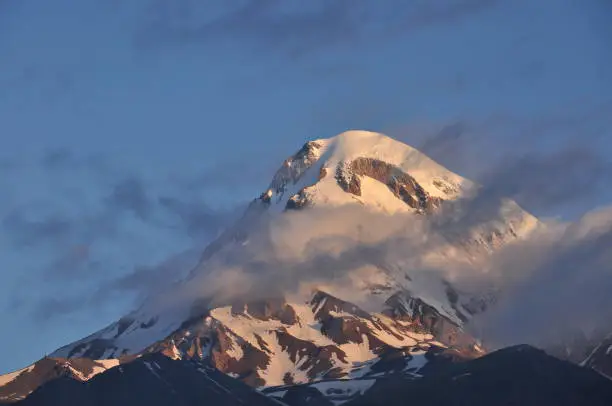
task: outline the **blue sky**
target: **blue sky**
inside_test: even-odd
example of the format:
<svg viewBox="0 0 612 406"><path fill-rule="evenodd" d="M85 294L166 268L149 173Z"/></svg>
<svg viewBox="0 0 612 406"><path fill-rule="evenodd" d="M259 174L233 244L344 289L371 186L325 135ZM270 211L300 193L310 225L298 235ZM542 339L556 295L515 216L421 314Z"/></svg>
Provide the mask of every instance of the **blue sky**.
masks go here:
<svg viewBox="0 0 612 406"><path fill-rule="evenodd" d="M104 326L129 310L144 290L150 291L191 261L193 254L239 211L242 204L262 191L283 159L307 140L331 136L352 127L382 131L421 148L451 169L479 180L494 172L503 174L508 193L538 215L571 218L611 200L604 183L609 174L612 149L612 5L606 0L541 0L329 1L262 0L205 2L194 0L54 0L0 0L0 187L0 324L4 333L0 334L0 373L24 366L58 347Z"/></svg>

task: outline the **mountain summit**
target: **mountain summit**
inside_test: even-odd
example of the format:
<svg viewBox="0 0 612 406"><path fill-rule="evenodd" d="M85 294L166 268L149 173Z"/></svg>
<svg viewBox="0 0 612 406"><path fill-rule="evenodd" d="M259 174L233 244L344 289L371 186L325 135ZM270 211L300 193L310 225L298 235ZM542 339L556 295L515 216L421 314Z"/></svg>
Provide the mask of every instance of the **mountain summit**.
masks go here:
<svg viewBox="0 0 612 406"><path fill-rule="evenodd" d="M436 163L414 148L381 134L364 131L349 131L331 138L307 142L297 153L285 160L273 179L269 187L262 195L262 200L270 202L272 207L283 210L303 207L309 205L324 205L363 204L390 213L401 211L431 211L439 205L441 200L457 199L473 188L473 184Z"/></svg>

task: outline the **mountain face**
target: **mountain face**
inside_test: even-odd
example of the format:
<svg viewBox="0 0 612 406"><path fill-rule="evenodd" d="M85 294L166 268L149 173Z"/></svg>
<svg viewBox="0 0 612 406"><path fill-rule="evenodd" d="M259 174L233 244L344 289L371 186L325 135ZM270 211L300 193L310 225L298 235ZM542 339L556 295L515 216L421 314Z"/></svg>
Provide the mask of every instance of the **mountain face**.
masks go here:
<svg viewBox="0 0 612 406"><path fill-rule="evenodd" d="M487 209L467 210L479 186L445 169L415 149L375 132L351 131L332 138L307 142L300 150L284 161L268 186L251 203L240 220L204 249L200 262L183 281L168 286L167 291L146 300L140 308L94 334L60 348L50 356L62 365L86 362L109 366L129 363L143 372L146 359L162 355L174 361L169 368L206 365L261 391L278 393L284 391L297 402L319 398L321 386L340 393L345 401L383 379L421 379L453 363L481 357L486 350L465 328L470 319L495 303L497 292L494 286L478 291L467 290L453 281L452 274L467 268L486 270L486 259L500 247L521 240L542 225L512 201L500 199ZM86 405L107 379L119 373L117 367L98 377L77 368L78 373L40 373L42 359L31 368L0 378L0 395L14 402L43 384L41 391L61 376L60 384L76 388ZM89 382L78 387L73 379ZM28 399L43 396L35 392Z"/></svg>
<svg viewBox="0 0 612 406"><path fill-rule="evenodd" d="M16 405L33 406L69 405L100 406L123 405L250 405L327 406L344 404L348 406L371 405L405 405L408 398L411 403L422 405L463 405L478 406L501 405L550 406L579 405L602 406L612 404L612 383L593 371L552 357L529 346L517 346L498 351L471 361L448 362L431 370L423 377L407 374L395 374L382 377L369 377L350 379L326 379L307 384L269 388L259 392L207 365L194 360L173 360L160 354L148 354L99 374L85 382L65 375L43 385Z"/></svg>
<svg viewBox="0 0 612 406"><path fill-rule="evenodd" d="M483 351L460 327L421 302L395 295L389 301L384 313L371 314L350 303L320 291L312 297L310 302L302 304L289 304L282 300L272 300L235 304L231 306L213 309L206 314L190 319L180 328L164 339L154 343L135 356L125 356L120 359L92 360L83 357L66 359L43 359L30 367L7 376L5 380L14 379L1 388L4 402L22 399L39 386L60 377L69 377L79 381L87 381L106 368L131 363L143 356L162 355L174 360L193 361L211 366L254 387L267 387L333 379L374 379L391 374L420 376L452 360L470 359L482 355Z"/></svg>
<svg viewBox="0 0 612 406"><path fill-rule="evenodd" d="M188 361L174 361L160 354L153 354L144 356L124 365L118 366L85 382L69 377L61 377L42 386L24 400L15 404L22 406L72 405L87 406L104 406L125 405L136 406L175 405L179 406L202 405L237 405L270 406L279 404L244 384L208 366Z"/></svg>
<svg viewBox="0 0 612 406"><path fill-rule="evenodd" d="M582 365L590 368L596 371L608 379L612 380L612 334L611 334L601 342L589 356L583 361Z"/></svg>
<svg viewBox="0 0 612 406"><path fill-rule="evenodd" d="M504 349L472 361L452 365L444 370L417 380L409 381L396 377L378 381L362 396L346 404L353 406L378 405L405 405L408 398L412 403L425 406L460 405L480 406L499 405L547 406L599 405L603 406L612 404L612 383L593 371L559 360L529 346L518 346Z"/></svg>
<svg viewBox="0 0 612 406"><path fill-rule="evenodd" d="M60 378L70 378L76 381L82 382L86 381L103 372L122 363L131 361L134 357L127 357L123 359L95 360L84 358L70 359L45 357L28 367L9 374L0 376L0 403L5 403L14 402L22 399L44 383Z"/></svg>

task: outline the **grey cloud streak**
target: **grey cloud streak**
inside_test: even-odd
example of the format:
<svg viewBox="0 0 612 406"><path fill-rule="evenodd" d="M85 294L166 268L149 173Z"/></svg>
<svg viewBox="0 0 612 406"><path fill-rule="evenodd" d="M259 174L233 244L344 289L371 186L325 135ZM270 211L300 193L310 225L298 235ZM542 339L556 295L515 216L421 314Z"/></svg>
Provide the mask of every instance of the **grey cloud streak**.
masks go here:
<svg viewBox="0 0 612 406"><path fill-rule="evenodd" d="M2 229L8 234L15 245L21 246L26 245L30 246L47 241L54 242L65 237L71 233L73 229L73 225L70 220L62 216L49 216L40 220L28 220L25 216L25 210L16 209L5 215L2 220Z"/></svg>
<svg viewBox="0 0 612 406"><path fill-rule="evenodd" d="M499 277L503 282L504 290L497 305L475 322L473 328L494 346L503 346L519 342L525 342L545 347L558 344L584 333L588 337L601 331L612 333L612 253L609 248L612 243L612 210L608 209L590 213L578 222L566 226L562 229L547 235L541 235L515 247L510 247L495 258Z"/></svg>
<svg viewBox="0 0 612 406"><path fill-rule="evenodd" d="M155 290L154 283L163 279L159 277L161 266L141 266L138 261L150 264L150 259L139 254L127 255L131 250L126 246L126 257L115 254L119 244L123 244L134 228L148 230L152 238L163 238L167 240L191 238L191 244L199 250L209 240L214 237L234 218L237 209L230 205L216 209L211 203L215 204L213 192L207 193L210 184L187 185L194 174L173 179L183 181L173 183L171 188L164 187L167 180L145 179L104 156L84 156L64 147L46 151L34 162L16 161L4 172L8 179L26 171L25 177L35 169L42 173L50 194L47 200L29 200L27 195L7 200L0 210L0 236L8 243L6 248L30 254L37 261L19 270L19 278L9 302L23 309L30 308L37 320L50 320L55 316L65 316L89 308L104 306L118 293L139 295ZM33 281L45 281L44 289L30 299L23 299L32 295ZM214 167L195 174L214 178ZM231 176L232 168L224 167L218 177ZM142 276L139 287L128 282L137 276ZM57 296L56 289L67 289L73 293ZM72 302L82 303L78 306L70 306ZM127 265L128 269L121 269L120 265ZM161 252L169 248L160 247ZM69 189L75 193L66 194ZM127 221L130 229L126 230Z"/></svg>
<svg viewBox="0 0 612 406"><path fill-rule="evenodd" d="M152 210L152 200L147 194L146 188L142 181L134 177L130 177L115 184L112 191L107 199L109 205L118 209L121 209L133 212L137 216L144 220L148 219L150 210Z"/></svg>
<svg viewBox="0 0 612 406"><path fill-rule="evenodd" d="M300 284L341 282L360 267L371 266L384 270L394 258L411 258L404 270L410 274L427 272L442 280L449 280L462 291L475 292L484 287L493 286L501 291L498 301L484 316L477 317L471 327L491 348L520 343L528 343L545 347L580 333L590 334L599 330L612 332L612 254L612 209L591 212L578 222L566 224L551 224L517 245L510 245L495 253L488 263L492 271L486 274L466 266L445 268L428 267L422 261L423 256L445 242L443 236L436 237L426 228L414 227L416 223L405 223L414 229L429 233L425 243L418 239L419 234L391 232L380 241L372 243L360 241L355 233L352 238L331 236L325 239L314 239L309 242L311 249L299 261L286 261L274 257L247 261L241 264L242 273L231 273L225 281L222 274L210 284L216 289L211 292L219 304L225 304L235 298L260 298L275 292L290 292L299 289ZM387 226L383 218L360 216L355 223L381 227ZM330 253L320 247L330 244L342 244L340 252ZM333 222L338 213L332 211L317 220ZM261 251L257 251L256 259L262 257Z"/></svg>
<svg viewBox="0 0 612 406"><path fill-rule="evenodd" d="M141 27L136 32L136 46L149 48L167 45L204 44L216 41L237 40L254 45L258 51L264 50L277 52L292 59L298 59L315 51L337 47L361 45L368 42L384 40L432 25L452 23L493 6L497 3L493 0L446 0L407 2L394 0L382 7L374 7L372 2L346 0L305 2L273 0L247 0L236 8L212 10L209 4L205 7L190 1L184 0L170 3L161 1L153 2Z"/></svg>
<svg viewBox="0 0 612 406"><path fill-rule="evenodd" d="M521 202L525 207L538 212L552 208L562 207L572 203L589 201L604 192L612 173L612 161L598 153L591 148L580 145L569 145L560 150L551 153L522 155L517 159L502 163L484 175L482 181L489 193L496 195L500 197L505 196Z"/></svg>
<svg viewBox="0 0 612 406"><path fill-rule="evenodd" d="M392 131L395 136L413 145L436 161L482 185L482 191L470 205L474 206L479 201L487 201L504 197L515 200L529 211L539 216L553 216L570 211L574 217L606 201L612 201L612 196L607 187L608 181L612 176L612 159L606 154L605 137L611 135L609 126L612 115L612 103L604 103L596 105L588 105L571 113L557 112L532 118L521 118L504 114L495 115L482 120L458 120L438 125L431 124ZM500 148L500 140L504 140L504 148Z"/></svg>

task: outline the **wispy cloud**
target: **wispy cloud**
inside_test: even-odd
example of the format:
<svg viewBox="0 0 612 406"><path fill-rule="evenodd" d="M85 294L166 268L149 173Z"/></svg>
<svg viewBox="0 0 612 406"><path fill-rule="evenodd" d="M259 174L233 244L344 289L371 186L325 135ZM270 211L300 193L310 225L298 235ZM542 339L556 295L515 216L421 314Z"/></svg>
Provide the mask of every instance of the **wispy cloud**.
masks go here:
<svg viewBox="0 0 612 406"><path fill-rule="evenodd" d="M612 199L605 185L612 174L612 161L606 152L606 140L610 135L612 105L607 102L594 105L588 105L571 112L562 111L530 117L521 117L505 114L494 115L481 120L463 119L440 124L426 123L389 131L392 135L414 146L444 166L484 186L478 199L487 200L504 197L515 200L529 211L539 216L577 216L594 207Z"/></svg>
<svg viewBox="0 0 612 406"><path fill-rule="evenodd" d="M215 184L215 191L208 182L194 184L187 180L195 174L173 176L171 185L164 179L145 179L128 171L116 162L102 156L93 159L68 149L60 148L46 151L34 162L17 161L4 172L8 180L18 176L43 185L43 193L28 194L26 189L15 190L0 208L0 236L8 245L4 248L20 253L28 253L33 261L24 261L22 265L12 263L8 256L4 267L23 267L16 276L12 303L21 303L21 309L31 308L35 315L51 320L53 316L79 312L87 306L104 306L120 291L137 297L152 291L154 284L161 281L160 268L165 270L164 276L169 275L169 265L154 265L169 256L187 249L201 250L206 242L217 235L237 214L233 204L220 205L215 202L214 194L224 187L231 188L232 184ZM200 173L203 178L215 178L216 166ZM239 176L226 167L216 177ZM57 295L57 291L69 288L73 295ZM143 277L139 286L128 284L137 277ZM83 306L71 306L63 302L79 301ZM44 193L47 188L55 192L48 195ZM106 287L108 295L104 295L102 286ZM27 302L18 298L28 297Z"/></svg>
<svg viewBox="0 0 612 406"><path fill-rule="evenodd" d="M575 223L561 225L556 229L549 230L502 252L495 259L495 264L503 289L499 302L480 318L474 325L475 331L485 337L491 345L501 346L517 343L529 343L545 347L562 343L580 333L588 336L599 331L609 333L612 329L612 297L608 294L612 288L612 258L609 247L612 242L612 211L608 208L591 212Z"/></svg>
<svg viewBox="0 0 612 406"><path fill-rule="evenodd" d="M146 221L152 208L151 206L153 203L151 199L147 194L147 191L145 186L141 180L133 177L120 181L114 185L112 191L107 198L108 204L112 207L119 210L125 210L130 211L140 218Z"/></svg>
<svg viewBox="0 0 612 406"><path fill-rule="evenodd" d="M225 211L215 210L207 206L205 202L197 201L187 201L177 197L163 196L159 198L159 205L178 216L181 220L182 224L182 229L186 231L189 236L198 239L204 236L209 236L221 230L231 222L236 217L236 213L243 209L244 205L239 205L235 208L229 208Z"/></svg>
<svg viewBox="0 0 612 406"><path fill-rule="evenodd" d="M514 160L510 160L501 163L482 176L482 181L488 193L500 197L504 196L516 200L535 212L541 213L550 210L559 210L577 203L581 204L592 201L606 192L607 181L612 175L612 161L587 146L579 145L569 145L560 150L547 153L535 153L523 155Z"/></svg>
<svg viewBox="0 0 612 406"><path fill-rule="evenodd" d="M49 321L55 318L59 315L64 315L74 313L75 309L83 305L84 301L82 297L69 297L65 296L63 297L48 297L41 299L36 303L32 312L32 315L37 322Z"/></svg>
<svg viewBox="0 0 612 406"><path fill-rule="evenodd" d="M471 326L491 346L528 343L544 346L565 335L580 330L591 331L596 328L612 328L609 323L612 312L610 253L612 210L595 211L574 223L551 223L537 231L525 240L502 248L490 257L483 257L476 263L447 263L429 260L429 255L449 243L447 230L434 227L423 217L378 214L345 207L338 209L313 209L309 212L288 213L280 217L270 217L251 230L247 245L234 246L231 256L219 256L205 264L200 274L186 285L176 286L168 291L159 291L158 298L169 306L188 306L198 298L206 297L215 305L226 305L236 300L255 300L272 295L290 295L306 293L313 288L330 288L342 297L366 308L380 305L373 296L363 295L363 289L369 284L385 283L385 275L405 273L420 284L417 294L428 296L430 287L443 280L452 281L462 292L478 293L480 289L494 287L502 292L497 305ZM137 285L144 281L145 276L136 274L123 283ZM463 206L467 210L480 210L482 202L473 207ZM464 228L462 236L467 237L471 231ZM571 328L565 328L568 318L572 320Z"/></svg>
<svg viewBox="0 0 612 406"><path fill-rule="evenodd" d="M171 256L160 263L152 266L136 266L133 271L110 281L102 285L92 297L102 300L116 292L121 293L136 294L139 301L166 289L174 283L182 278L196 265L201 254L201 247L197 246Z"/></svg>
<svg viewBox="0 0 612 406"><path fill-rule="evenodd" d="M331 2L318 0L309 2L270 0L247 0L237 7L214 9L210 6L183 0L171 3L161 1L153 3L143 24L137 32L136 44L141 47L151 47L192 44L208 44L220 41L240 42L243 46L247 44L258 51L272 51L296 60L315 51L340 47L362 46L391 36L400 35L432 25L452 23L493 6L496 2L492 0L447 0L408 2L394 0L382 6L363 1L340 0Z"/></svg>

